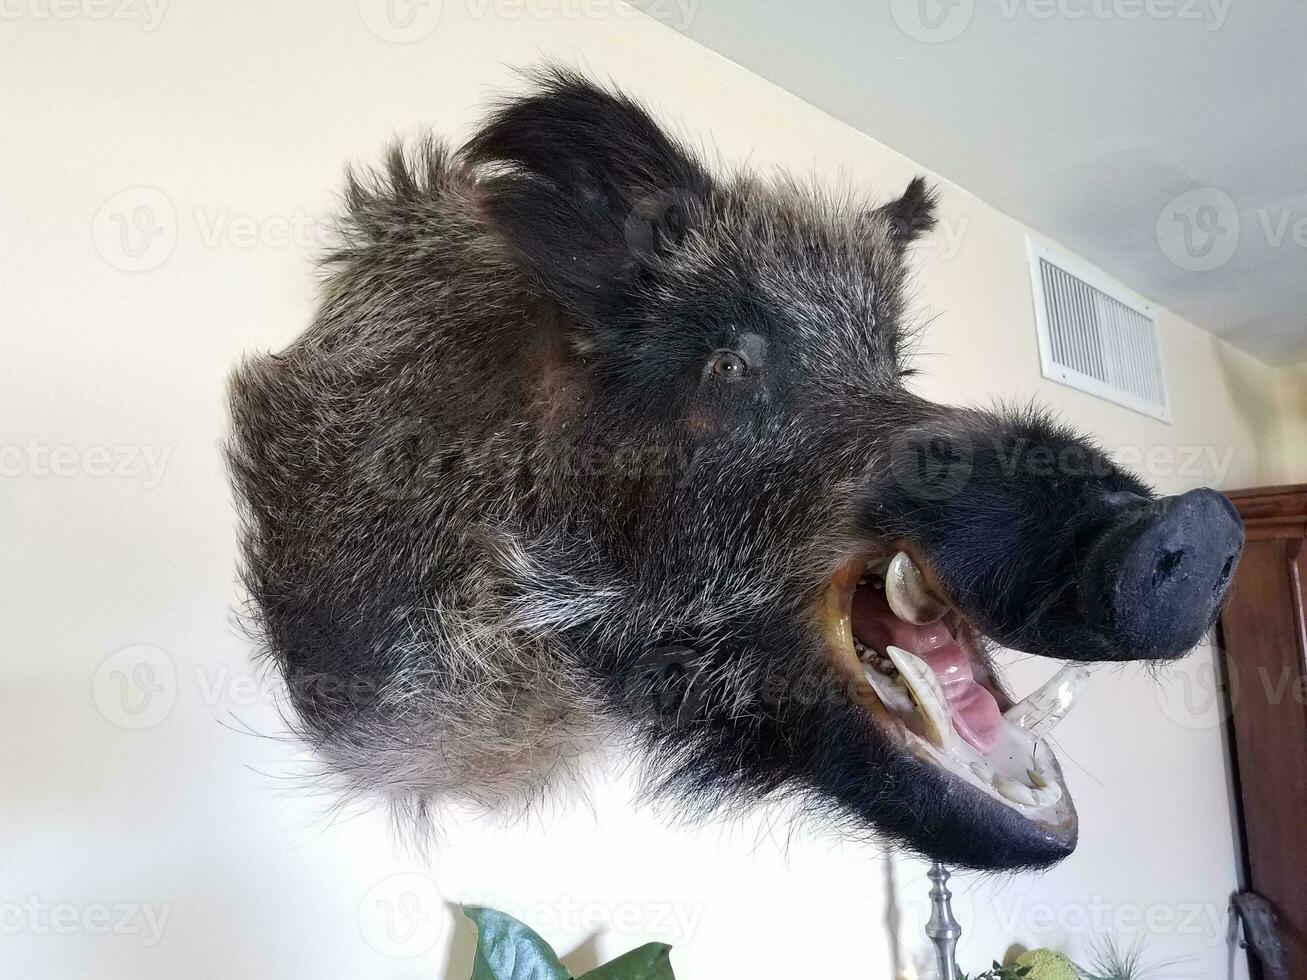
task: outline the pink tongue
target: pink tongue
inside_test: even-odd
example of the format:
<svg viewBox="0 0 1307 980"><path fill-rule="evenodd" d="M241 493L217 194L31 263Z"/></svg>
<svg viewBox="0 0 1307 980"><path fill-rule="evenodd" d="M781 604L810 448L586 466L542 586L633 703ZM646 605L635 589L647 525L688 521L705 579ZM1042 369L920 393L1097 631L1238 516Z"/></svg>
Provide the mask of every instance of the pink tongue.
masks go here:
<svg viewBox="0 0 1307 980"><path fill-rule="evenodd" d="M863 644L882 652L890 645L912 652L926 662L940 682L955 730L966 741L981 752L992 750L1000 738L1002 719L997 703L992 695L973 678L968 653L954 640L942 622L918 626L900 620L890 609L882 590L866 587L855 590L852 609L852 631Z"/></svg>

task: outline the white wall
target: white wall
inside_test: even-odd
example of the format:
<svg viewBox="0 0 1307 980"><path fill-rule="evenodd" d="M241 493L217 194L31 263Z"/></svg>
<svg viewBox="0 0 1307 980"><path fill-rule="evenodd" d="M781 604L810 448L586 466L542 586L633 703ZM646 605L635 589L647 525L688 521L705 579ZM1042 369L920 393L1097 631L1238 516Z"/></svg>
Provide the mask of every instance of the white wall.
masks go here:
<svg viewBox="0 0 1307 980"><path fill-rule="evenodd" d="M885 922L897 908L913 954L925 888L917 867L764 815L691 831L631 805L620 775L524 826L460 817L428 859L395 849L379 816L338 812L299 785L296 746L281 741L274 693L248 666L248 646L235 626L234 521L219 453L226 374L243 350L283 346L306 322L313 304L315 223L329 208L345 158L372 159L386 138L424 125L461 132L507 70L552 54L618 78L698 134L710 133L724 156L840 176L889 195L917 170L910 162L659 25L602 2L524 8L504 0L419 6L408 44L375 3L237 2L165 6L68 0L69 6L14 0L2 5L0 87L5 137L0 232L0 535L5 679L0 700L5 772L0 807L0 970L4 976L375 978L467 976L471 934L446 903L488 901L526 916L581 969L648 938L673 942L680 977L888 976L892 953ZM1081 951L1095 923L1148 914L1158 954L1199 956L1194 975L1223 976L1224 904L1236 878L1217 715L1201 699L1212 661L1202 652L1158 683L1138 670L1104 671L1059 738L1084 823L1081 850L1048 875L959 884L964 967L978 970L1015 940ZM1205 482L1252 486L1296 467L1276 415L1292 389L1271 370L1168 315L1163 332L1177 423L1169 427L1039 380L1021 226L956 188L945 188L943 232L922 252L921 301L937 315L924 338L925 392L946 401L1038 395L1128 453L1167 491ZM1053 665L1025 660L1012 665L1019 689L1042 680ZM415 915L386 919L387 901Z"/></svg>

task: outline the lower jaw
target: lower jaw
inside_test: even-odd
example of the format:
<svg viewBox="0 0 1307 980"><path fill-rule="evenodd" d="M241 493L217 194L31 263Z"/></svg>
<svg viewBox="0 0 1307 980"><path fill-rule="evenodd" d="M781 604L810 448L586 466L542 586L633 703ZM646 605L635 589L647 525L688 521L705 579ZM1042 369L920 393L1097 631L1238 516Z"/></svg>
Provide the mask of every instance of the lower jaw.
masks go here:
<svg viewBox="0 0 1307 980"><path fill-rule="evenodd" d="M909 694L908 686L884 675L860 659L853 632L851 611L853 596L867 563L857 561L846 564L830 583L823 612L827 639L837 666L852 684L855 701L871 713L871 722L899 743L908 754L938 770L943 778L956 780L972 788L992 805L1002 807L1041 830L1060 837L1074 838L1078 821L1055 756L1042 738L1033 738L1005 722L998 744L984 753L959 738L933 737L922 713ZM1003 707L1006 698L991 690Z"/></svg>

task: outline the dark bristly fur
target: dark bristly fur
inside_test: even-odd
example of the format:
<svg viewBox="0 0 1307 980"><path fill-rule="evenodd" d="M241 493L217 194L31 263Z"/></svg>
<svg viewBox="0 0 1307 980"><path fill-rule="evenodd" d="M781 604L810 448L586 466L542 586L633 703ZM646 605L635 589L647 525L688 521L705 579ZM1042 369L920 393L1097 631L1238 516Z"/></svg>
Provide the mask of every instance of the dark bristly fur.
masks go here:
<svg viewBox="0 0 1307 980"><path fill-rule="evenodd" d="M901 385L907 246L934 226L934 195L919 178L892 203L864 208L784 178L711 174L632 101L559 69L545 71L529 95L504 103L460 150L432 137L391 153L382 171L350 177L341 245L313 325L283 353L250 358L232 378L230 464L245 513L245 576L269 655L286 680L299 728L350 793L379 797L419 818L431 802L468 798L494 806L540 790L593 736L608 733L639 742L649 761L650 785L698 809L787 795L854 832L870 831L947 861L988 869L1050 864L1072 848L909 755L845 689L817 615L828 582L844 561L911 540L969 614L993 635L1034 651L1100 659L1121 656L1110 638L1081 629L1066 586L1074 542L1097 519L1091 502L1109 492L1148 493L1083 440L1036 414L963 411L923 402ZM1038 448L1071 448L1086 464L1081 474L1047 473L1022 461Z"/></svg>

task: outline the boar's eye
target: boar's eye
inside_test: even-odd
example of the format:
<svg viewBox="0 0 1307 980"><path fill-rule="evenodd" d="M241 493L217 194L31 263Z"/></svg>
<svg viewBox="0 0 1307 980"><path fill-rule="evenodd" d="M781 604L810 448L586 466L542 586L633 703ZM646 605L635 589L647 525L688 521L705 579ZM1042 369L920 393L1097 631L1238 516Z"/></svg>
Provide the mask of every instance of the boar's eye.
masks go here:
<svg viewBox="0 0 1307 980"><path fill-rule="evenodd" d="M726 380L737 380L747 375L748 371L748 363L740 353L728 350L721 350L714 353L708 365L708 373Z"/></svg>

